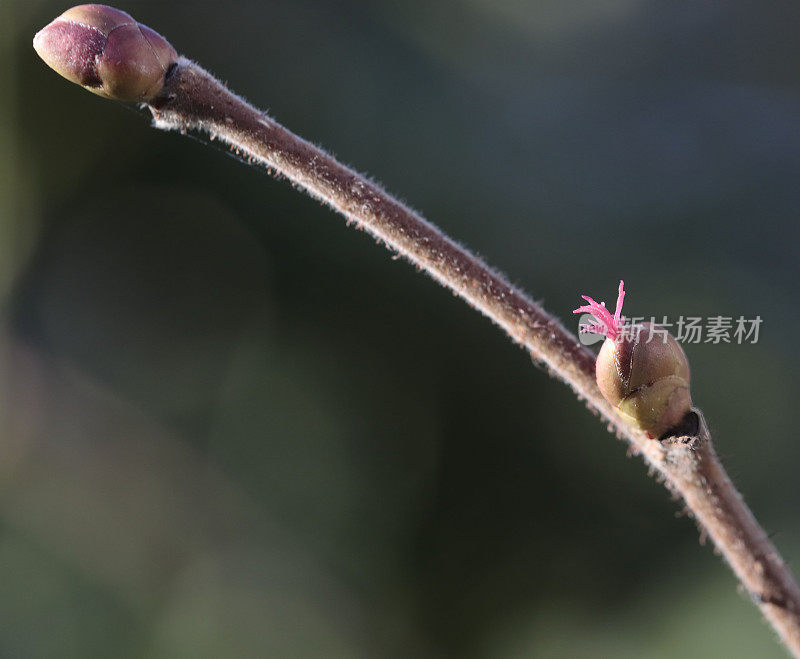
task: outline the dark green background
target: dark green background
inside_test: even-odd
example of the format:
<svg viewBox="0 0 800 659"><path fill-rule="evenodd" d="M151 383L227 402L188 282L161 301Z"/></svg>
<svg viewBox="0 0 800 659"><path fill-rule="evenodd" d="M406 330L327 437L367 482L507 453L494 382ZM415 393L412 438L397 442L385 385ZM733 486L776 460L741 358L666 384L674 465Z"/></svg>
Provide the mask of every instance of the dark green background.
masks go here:
<svg viewBox="0 0 800 659"><path fill-rule="evenodd" d="M32 34L68 6L54 2L9 0L1 5L0 287L3 297L0 469L0 657L491 657L782 657L783 653L730 574L668 495L563 385L551 380L489 322L311 199L199 142L150 129L147 116L88 94L49 71L31 49ZM790 562L800 554L798 405L798 202L800 198L800 9L794 1L713 3L645 0L350 2L202 2L120 4L290 128L374 177L500 269L570 325L581 292L612 302L619 278L626 279L628 315L762 316L761 340L755 345L689 345L695 401L704 409L730 472Z"/></svg>

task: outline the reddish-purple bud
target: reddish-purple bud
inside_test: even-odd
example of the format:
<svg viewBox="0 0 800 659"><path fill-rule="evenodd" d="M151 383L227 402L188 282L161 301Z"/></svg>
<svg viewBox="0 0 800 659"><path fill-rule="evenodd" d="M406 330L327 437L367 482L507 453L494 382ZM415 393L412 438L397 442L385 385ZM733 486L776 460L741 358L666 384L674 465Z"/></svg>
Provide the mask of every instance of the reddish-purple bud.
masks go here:
<svg viewBox="0 0 800 659"><path fill-rule="evenodd" d="M167 71L177 61L177 53L165 39L149 28L138 23L126 13L104 5L88 4L70 8L34 36L33 46L40 57L60 75L103 97L124 101L148 101L162 89Z"/></svg>
<svg viewBox="0 0 800 659"><path fill-rule="evenodd" d="M652 437L660 437L680 422L691 408L691 400L689 390L690 372L686 355L676 339L663 328L649 323L638 325L625 325L621 312L624 295L623 282L620 282L619 295L614 317L603 304L583 296L590 304L577 308L574 313L591 313L597 321L583 326L580 331L598 333L607 337L599 353L596 364L596 380L603 396L623 414Z"/></svg>

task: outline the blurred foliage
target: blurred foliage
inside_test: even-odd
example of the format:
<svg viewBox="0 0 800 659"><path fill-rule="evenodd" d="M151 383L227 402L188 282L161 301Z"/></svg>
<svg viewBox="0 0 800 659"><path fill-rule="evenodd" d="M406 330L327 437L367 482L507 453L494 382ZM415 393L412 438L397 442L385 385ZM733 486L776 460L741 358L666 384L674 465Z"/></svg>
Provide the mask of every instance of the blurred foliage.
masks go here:
<svg viewBox="0 0 800 659"><path fill-rule="evenodd" d="M480 316L306 197L196 141L152 131L139 112L89 95L46 69L29 47L33 33L67 7L56 2L0 4L3 54L0 142L0 288L3 294L0 472L0 656L17 657L780 657L782 652L732 578L667 495L581 405ZM757 345L689 345L695 400L704 410L734 479L790 561L800 550L800 447L794 437L800 358L794 336L800 309L790 301L798 278L800 143L798 6L790 2L706 4L645 0L334 2L131 2L122 6L288 126L378 179L511 276L568 323L581 291L609 299L624 276L630 315L762 316L764 323Z"/></svg>

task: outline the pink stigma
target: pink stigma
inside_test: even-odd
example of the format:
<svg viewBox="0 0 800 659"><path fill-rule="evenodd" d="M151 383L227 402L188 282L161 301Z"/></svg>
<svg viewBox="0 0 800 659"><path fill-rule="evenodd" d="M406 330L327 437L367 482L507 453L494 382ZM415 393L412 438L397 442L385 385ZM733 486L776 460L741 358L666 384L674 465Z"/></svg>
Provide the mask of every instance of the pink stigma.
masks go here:
<svg viewBox="0 0 800 659"><path fill-rule="evenodd" d="M581 325L580 331L584 333L594 333L602 335L614 341L620 334L622 330L624 322L621 312L625 295L624 287L624 283L621 279L619 286L615 312L613 317L603 302L598 303L589 296L580 296L590 304L575 309L572 313L588 313L595 317L595 321L587 324Z"/></svg>

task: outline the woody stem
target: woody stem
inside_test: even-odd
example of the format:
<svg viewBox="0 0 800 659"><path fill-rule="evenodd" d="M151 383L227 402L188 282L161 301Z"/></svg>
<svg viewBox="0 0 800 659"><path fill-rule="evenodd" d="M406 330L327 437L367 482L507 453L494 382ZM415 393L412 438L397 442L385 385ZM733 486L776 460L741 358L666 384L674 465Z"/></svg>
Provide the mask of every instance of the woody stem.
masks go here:
<svg viewBox="0 0 800 659"><path fill-rule="evenodd" d="M223 84L193 62L181 57L168 78L162 93L149 103L157 128L199 131L227 143L250 159L281 174L404 257L489 318L548 369L551 375L565 382L620 437L625 439L664 480L666 487L682 497L700 527L706 531L788 649L800 658L800 587L730 481L714 451L702 417L686 435L660 441L649 438L623 418L602 396L594 379L595 358L560 322L490 267L373 182L345 166L319 148L303 140L227 89Z"/></svg>

